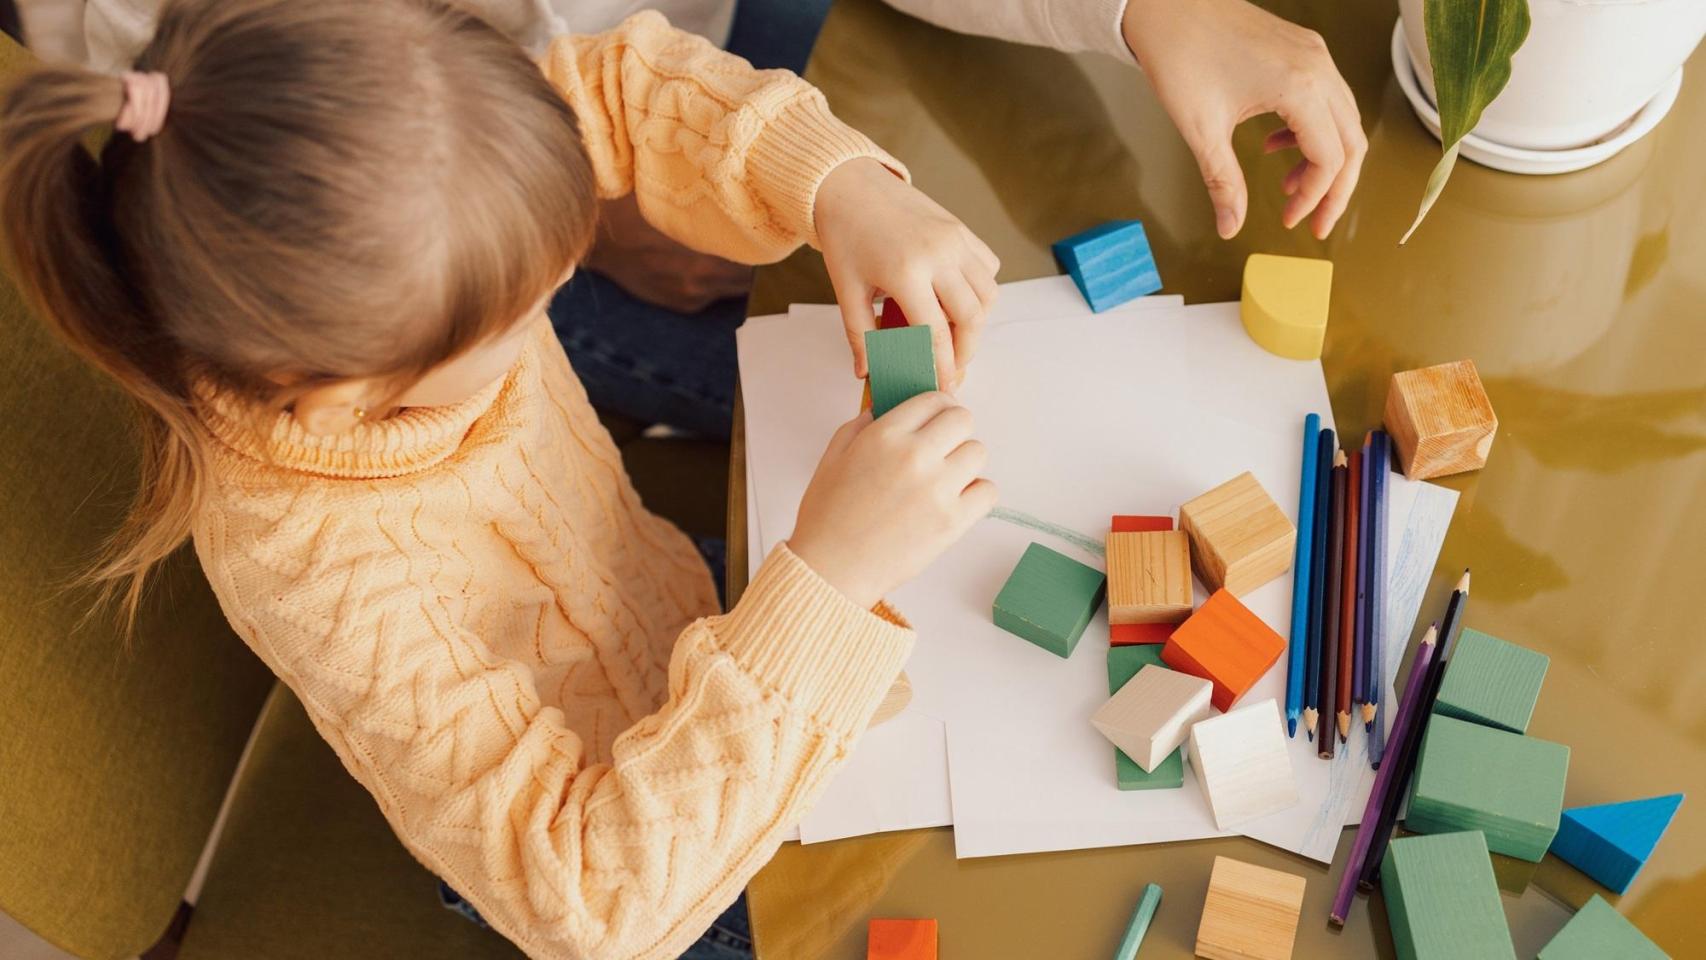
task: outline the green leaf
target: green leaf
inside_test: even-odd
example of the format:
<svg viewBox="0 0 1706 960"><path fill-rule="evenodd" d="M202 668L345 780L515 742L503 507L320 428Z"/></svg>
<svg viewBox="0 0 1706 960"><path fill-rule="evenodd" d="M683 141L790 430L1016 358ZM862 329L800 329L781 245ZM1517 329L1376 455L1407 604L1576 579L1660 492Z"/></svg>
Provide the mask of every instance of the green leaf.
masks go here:
<svg viewBox="0 0 1706 960"><path fill-rule="evenodd" d="M1434 81L1444 156L1430 177L1416 219L1401 243L1419 226L1446 183L1457 158L1459 141L1476 126L1485 107L1497 97L1510 78L1512 57L1526 39L1531 24L1527 0L1424 0L1423 17Z"/></svg>

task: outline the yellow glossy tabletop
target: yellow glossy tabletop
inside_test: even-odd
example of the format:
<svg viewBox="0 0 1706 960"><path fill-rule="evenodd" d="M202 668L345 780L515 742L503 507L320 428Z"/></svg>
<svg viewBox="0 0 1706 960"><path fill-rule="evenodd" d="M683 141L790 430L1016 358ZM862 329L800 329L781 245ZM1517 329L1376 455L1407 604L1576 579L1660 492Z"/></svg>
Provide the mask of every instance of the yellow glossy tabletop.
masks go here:
<svg viewBox="0 0 1706 960"><path fill-rule="evenodd" d="M1359 192L1328 242L1279 228L1279 181L1289 159L1259 156L1272 117L1244 125L1236 141L1252 186L1249 223L1233 242L1220 241L1192 159L1135 70L1114 62L950 34L899 15L875 0L837 2L808 72L839 113L909 164L918 185L967 222L1002 256L1004 282L1055 273L1049 243L1107 218L1142 218L1168 291L1195 303L1237 299L1242 261L1252 250L1329 257L1337 264L1325 366L1338 424L1354 437L1377 423L1391 372L1470 356L1477 361L1502 424L1486 470L1445 481L1463 493L1423 615L1435 617L1456 570L1474 567L1469 624L1550 654L1551 665L1530 733L1571 745L1570 805L1685 791L1691 795L1655 856L1618 907L1676 957L1706 956L1706 622L1699 603L1706 590L1706 174L1706 57L1696 55L1676 108L1654 133L1605 165L1562 177L1521 177L1461 163L1431 217L1406 248L1396 246L1439 149L1401 97L1387 54L1395 3L1293 0L1275 9L1322 32L1357 95L1371 144ZM1295 956L1388 956L1393 951L1380 901L1361 899L1342 932L1325 921L1337 872L1243 838L956 862L948 829L875 836L809 847L787 843L749 888L762 960L862 957L869 916L938 917L945 960L1110 957L1143 884L1158 881L1166 894L1142 957L1190 956L1213 855L1225 854L1305 875L1309 886ZM1540 865L1500 863L1517 955L1531 958L1596 886L1550 856ZM754 313L783 311L789 302L831 302L821 260L809 251L760 272ZM731 529L736 571L745 569L738 437Z"/></svg>

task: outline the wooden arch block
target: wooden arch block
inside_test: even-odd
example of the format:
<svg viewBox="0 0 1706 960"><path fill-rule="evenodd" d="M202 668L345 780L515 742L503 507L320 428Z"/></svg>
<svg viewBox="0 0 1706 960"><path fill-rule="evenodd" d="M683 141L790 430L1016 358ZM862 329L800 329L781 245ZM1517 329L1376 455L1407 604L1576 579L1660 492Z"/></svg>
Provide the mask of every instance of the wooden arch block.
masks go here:
<svg viewBox="0 0 1706 960"><path fill-rule="evenodd" d="M1227 590L1222 589L1215 593L1175 631L1162 650L1162 659L1173 669L1209 680L1213 685L1213 706L1227 712L1278 660L1285 650L1285 640Z"/></svg>
<svg viewBox="0 0 1706 960"><path fill-rule="evenodd" d="M1287 572L1293 561L1296 531L1291 521L1250 472L1245 472L1189 501L1180 508L1180 526L1190 537L1193 570L1210 592L1225 588L1240 597Z"/></svg>
<svg viewBox="0 0 1706 960"><path fill-rule="evenodd" d="M1219 829L1226 830L1244 822L1297 805L1300 798L1291 766L1288 747L1276 701L1269 699L1199 722L1190 729L1190 761Z"/></svg>
<svg viewBox="0 0 1706 960"><path fill-rule="evenodd" d="M1244 270L1240 312L1243 324L1251 339L1269 352L1288 359L1313 360L1321 357L1329 310L1333 264L1327 260L1256 253L1249 256Z"/></svg>
<svg viewBox="0 0 1706 960"><path fill-rule="evenodd" d="M1403 960L1516 960L1514 950L1485 838L1477 830L1391 840L1380 870L1381 884L1397 954Z"/></svg>
<svg viewBox="0 0 1706 960"><path fill-rule="evenodd" d="M1472 359L1393 374L1384 410L1384 423L1398 449L1402 471L1410 479L1429 479L1483 468L1497 432L1498 421Z"/></svg>
<svg viewBox="0 0 1706 960"><path fill-rule="evenodd" d="M1091 724L1146 772L1154 772L1183 742L1192 724L1210 715L1210 685L1201 679L1153 665L1145 665L1091 716Z"/></svg>
<svg viewBox="0 0 1706 960"><path fill-rule="evenodd" d="M1181 530L1148 532L1111 532L1106 539L1109 615L1110 624L1179 623L1191 615L1193 598L1188 537Z"/></svg>
<svg viewBox="0 0 1706 960"><path fill-rule="evenodd" d="M1306 878L1217 855L1214 861L1194 950L1196 956L1213 960L1287 960L1291 957L1306 888Z"/></svg>
<svg viewBox="0 0 1706 960"><path fill-rule="evenodd" d="M1553 853L1616 893L1624 893L1648 860L1683 802L1684 795L1679 793L1644 799L1580 807L1563 811L1558 832L1549 849Z"/></svg>

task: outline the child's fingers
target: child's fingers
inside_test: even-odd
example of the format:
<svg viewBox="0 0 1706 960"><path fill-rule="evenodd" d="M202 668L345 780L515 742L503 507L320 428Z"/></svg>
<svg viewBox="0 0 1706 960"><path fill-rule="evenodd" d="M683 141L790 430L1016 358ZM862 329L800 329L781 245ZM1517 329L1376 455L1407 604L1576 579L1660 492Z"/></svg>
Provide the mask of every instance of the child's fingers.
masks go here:
<svg viewBox="0 0 1706 960"><path fill-rule="evenodd" d="M1270 133L1264 140L1263 147L1264 154L1269 154L1288 149L1292 149L1298 146L1296 135L1289 127L1282 127Z"/></svg>
<svg viewBox="0 0 1706 960"><path fill-rule="evenodd" d="M840 426L832 436L826 448L824 456L827 459L838 455L847 449L862 431L873 423L871 412L867 409L858 416Z"/></svg>
<svg viewBox="0 0 1706 960"><path fill-rule="evenodd" d="M860 378L868 376L864 333L877 328L877 319L873 308L874 290L863 282L840 277L838 271L830 270L830 279L844 323L844 329L853 359L854 376Z"/></svg>
<svg viewBox="0 0 1706 960"><path fill-rule="evenodd" d="M984 321L984 303L962 273L951 271L937 278L934 287L937 297L945 309L950 322L953 346L953 360L957 370L963 370L968 366L975 351Z"/></svg>
<svg viewBox="0 0 1706 960"><path fill-rule="evenodd" d="M1296 134L1303 154L1309 165L1303 172L1298 189L1287 202L1282 220L1283 225L1289 230L1318 206L1344 165L1345 151L1337 125L1324 98L1315 92L1313 86L1296 91L1280 104L1279 113Z"/></svg>
<svg viewBox="0 0 1706 960"><path fill-rule="evenodd" d="M978 440L970 439L965 441L948 454L945 460L945 472L948 489L961 491L977 479L979 475L987 464L988 454L986 446Z"/></svg>
<svg viewBox="0 0 1706 960"><path fill-rule="evenodd" d="M968 524L987 516L998 503L998 489L995 483L987 478L979 478L967 485L960 495L960 507L963 512L962 517Z"/></svg>
<svg viewBox="0 0 1706 960"><path fill-rule="evenodd" d="M939 411L919 428L916 435L921 448L929 456L943 458L971 438L975 419L966 407L955 405Z"/></svg>
<svg viewBox="0 0 1706 960"><path fill-rule="evenodd" d="M964 275L977 294L984 307L986 321L989 310L993 309L999 294L999 289L995 273L976 269L967 269Z"/></svg>
<svg viewBox="0 0 1706 960"><path fill-rule="evenodd" d="M968 229L962 227L976 256L987 269L991 277L999 273L1000 267L1000 259L987 244L979 237Z"/></svg>
<svg viewBox="0 0 1706 960"><path fill-rule="evenodd" d="M944 390L951 389L956 383L954 358L948 320L932 286L927 284L920 287L910 287L904 290L890 292L898 301L910 324L916 326L930 326L932 335L932 347L937 370L937 384Z"/></svg>
<svg viewBox="0 0 1706 960"><path fill-rule="evenodd" d="M914 433L944 410L957 405L952 396L943 391L937 390L916 395L897 405L885 414L878 423L880 429L896 433Z"/></svg>

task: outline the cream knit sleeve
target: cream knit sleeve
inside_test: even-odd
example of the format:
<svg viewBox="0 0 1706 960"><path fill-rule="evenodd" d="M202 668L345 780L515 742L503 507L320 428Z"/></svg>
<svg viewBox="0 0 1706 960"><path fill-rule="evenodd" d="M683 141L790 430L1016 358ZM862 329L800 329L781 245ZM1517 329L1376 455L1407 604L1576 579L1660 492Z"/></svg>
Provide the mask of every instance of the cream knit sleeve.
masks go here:
<svg viewBox="0 0 1706 960"><path fill-rule="evenodd" d="M905 177L905 168L867 138L834 118L820 92L787 70L758 70L695 35L674 29L656 12L640 12L609 33L561 37L551 43L542 68L574 109L604 197L636 193L641 211L654 226L694 248L751 264L779 260L803 242L816 244L812 207L820 183L837 165L862 156L877 159Z"/></svg>

